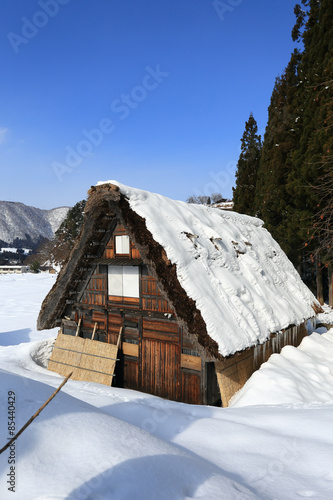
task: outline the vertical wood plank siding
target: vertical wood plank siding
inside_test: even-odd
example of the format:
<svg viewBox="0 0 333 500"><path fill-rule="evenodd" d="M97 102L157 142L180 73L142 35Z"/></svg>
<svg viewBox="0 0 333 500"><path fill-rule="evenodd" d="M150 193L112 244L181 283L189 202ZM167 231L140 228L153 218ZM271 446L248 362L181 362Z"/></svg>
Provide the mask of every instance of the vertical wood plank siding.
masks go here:
<svg viewBox="0 0 333 500"><path fill-rule="evenodd" d="M182 390L181 401L185 403L192 404L197 404L198 401L201 401L201 376L185 370L182 370Z"/></svg>
<svg viewBox="0 0 333 500"><path fill-rule="evenodd" d="M260 367L260 364L267 360L272 353L280 353L281 349L286 345L291 345L298 346L304 337L307 336L307 329L303 322L300 326L291 326L284 331L277 334L272 334L265 343L245 350L221 361L214 362L221 395L222 402L223 406L228 406L229 401L236 392L241 389L250 376Z"/></svg>
<svg viewBox="0 0 333 500"><path fill-rule="evenodd" d="M143 339L142 344L142 391L150 393L162 397L174 400L180 400L181 393L180 388L180 354L179 346L175 344L153 340Z"/></svg>
<svg viewBox="0 0 333 500"><path fill-rule="evenodd" d="M142 309L149 311L155 311L172 314L175 311L171 307L167 300L163 298L159 287L157 281L151 276L142 276L141 279L142 301Z"/></svg>
<svg viewBox="0 0 333 500"><path fill-rule="evenodd" d="M139 374L138 363L137 359L136 361L127 357L125 357L124 362L124 386L125 388L134 389L138 389L139 387Z"/></svg>
<svg viewBox="0 0 333 500"><path fill-rule="evenodd" d="M99 268L97 265L88 283L85 291L82 296L81 302L84 304L103 306L107 305L106 304L107 279L106 272L101 272Z"/></svg>

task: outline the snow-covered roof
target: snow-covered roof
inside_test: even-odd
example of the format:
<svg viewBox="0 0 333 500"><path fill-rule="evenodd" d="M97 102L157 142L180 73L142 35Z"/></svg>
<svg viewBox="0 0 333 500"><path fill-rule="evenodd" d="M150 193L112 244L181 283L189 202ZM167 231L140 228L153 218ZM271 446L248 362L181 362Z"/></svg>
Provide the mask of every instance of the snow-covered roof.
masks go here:
<svg viewBox="0 0 333 500"><path fill-rule="evenodd" d="M313 304L319 305L314 296L302 281L294 267L280 247L263 225L260 219L203 205L190 204L180 201L175 201L160 195L129 187L114 181L98 182L97 186L110 184L118 186L121 194L127 199L131 209L144 219L146 225L154 240L163 247L171 263L176 265L177 276L180 284L188 296L193 299L205 322L208 334L218 345L219 354L226 356L265 341L271 333L277 332L293 324L301 324L305 319L314 316Z"/></svg>

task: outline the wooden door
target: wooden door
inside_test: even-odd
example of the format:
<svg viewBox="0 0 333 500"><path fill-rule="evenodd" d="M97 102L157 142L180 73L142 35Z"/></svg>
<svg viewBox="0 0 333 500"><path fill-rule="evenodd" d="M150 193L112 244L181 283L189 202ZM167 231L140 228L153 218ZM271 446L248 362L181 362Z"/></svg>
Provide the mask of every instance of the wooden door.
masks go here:
<svg viewBox="0 0 333 500"><path fill-rule="evenodd" d="M142 391L172 400L180 400L181 395L180 364L180 352L179 345L171 342L148 339L142 339Z"/></svg>

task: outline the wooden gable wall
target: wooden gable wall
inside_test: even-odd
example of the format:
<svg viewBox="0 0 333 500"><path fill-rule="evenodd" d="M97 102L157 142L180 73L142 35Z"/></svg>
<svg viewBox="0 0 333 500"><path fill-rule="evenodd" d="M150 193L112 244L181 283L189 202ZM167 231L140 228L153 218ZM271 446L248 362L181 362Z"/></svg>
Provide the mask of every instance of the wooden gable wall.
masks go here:
<svg viewBox="0 0 333 500"><path fill-rule="evenodd" d="M204 363L194 350L193 344L178 323L173 308L163 295L156 280L143 263L139 252L131 240L128 255L117 255L115 249L115 238L126 234L125 228L119 223L105 247L101 258L96 261L94 270L76 306L75 318L77 322L81 317L81 336L90 338L96 322L97 326L95 340L116 344L121 326L123 326L122 342L115 373L114 385L135 389L173 400L199 404L213 404L219 399L219 395L213 363ZM139 266L139 285L140 293L138 298L108 295L108 266Z"/></svg>

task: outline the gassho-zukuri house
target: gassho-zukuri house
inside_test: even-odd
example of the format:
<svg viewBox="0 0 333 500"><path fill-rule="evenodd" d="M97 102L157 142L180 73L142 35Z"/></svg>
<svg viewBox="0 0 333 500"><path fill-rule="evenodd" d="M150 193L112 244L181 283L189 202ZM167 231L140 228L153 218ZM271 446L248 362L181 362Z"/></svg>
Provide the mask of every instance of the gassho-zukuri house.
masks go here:
<svg viewBox="0 0 333 500"><path fill-rule="evenodd" d="M65 375L74 369L73 378L139 390L165 398L186 403L227 406L230 398L269 356L287 344L298 345L311 325L320 306L280 247L258 219L233 212L172 200L160 195L128 187L115 181L108 181L91 188L85 210L85 221L79 236L53 287L43 302L38 321L38 330L61 326L48 368Z"/></svg>

